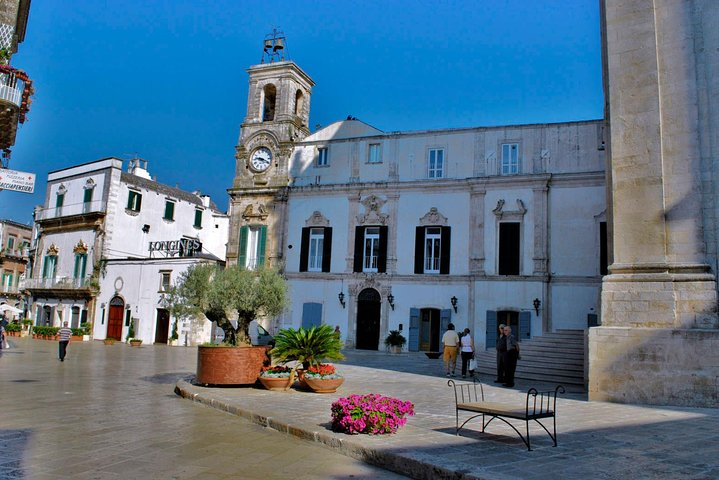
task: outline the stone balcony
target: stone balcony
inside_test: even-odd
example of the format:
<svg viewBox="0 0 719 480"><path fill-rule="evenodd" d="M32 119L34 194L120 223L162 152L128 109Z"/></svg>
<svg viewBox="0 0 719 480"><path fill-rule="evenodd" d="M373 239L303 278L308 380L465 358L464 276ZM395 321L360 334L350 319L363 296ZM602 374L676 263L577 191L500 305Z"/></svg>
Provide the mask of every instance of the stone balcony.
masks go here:
<svg viewBox="0 0 719 480"><path fill-rule="evenodd" d="M18 79L13 73L3 73L0 73L0 149L8 148L14 144L16 135L23 90L24 90L24 83Z"/></svg>
<svg viewBox="0 0 719 480"><path fill-rule="evenodd" d="M92 297L96 292L94 283L91 275L81 278L66 277L44 278L33 278L20 281L19 290L28 291L35 297L65 298L88 299Z"/></svg>

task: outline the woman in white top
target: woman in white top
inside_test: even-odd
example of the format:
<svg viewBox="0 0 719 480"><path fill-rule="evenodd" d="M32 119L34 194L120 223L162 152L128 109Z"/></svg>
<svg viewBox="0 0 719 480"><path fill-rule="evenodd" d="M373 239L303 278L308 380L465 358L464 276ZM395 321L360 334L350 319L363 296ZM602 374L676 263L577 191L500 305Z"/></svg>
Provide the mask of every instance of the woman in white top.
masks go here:
<svg viewBox="0 0 719 480"><path fill-rule="evenodd" d="M474 343L472 338L470 334L470 329L465 327L462 337L460 338L461 346L462 374L462 378L466 378L468 364L470 360L474 355Z"/></svg>

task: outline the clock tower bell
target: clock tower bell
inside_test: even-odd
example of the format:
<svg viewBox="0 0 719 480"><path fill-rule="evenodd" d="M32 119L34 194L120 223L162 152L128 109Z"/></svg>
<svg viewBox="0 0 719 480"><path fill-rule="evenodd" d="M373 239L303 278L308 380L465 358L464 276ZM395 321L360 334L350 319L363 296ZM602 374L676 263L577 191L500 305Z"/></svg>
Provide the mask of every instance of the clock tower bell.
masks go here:
<svg viewBox="0 0 719 480"><path fill-rule="evenodd" d="M289 181L289 160L295 142L304 139L309 133L309 114L311 90L314 84L311 78L293 62L284 59L285 36L276 30L265 38L261 64L248 67L249 86L246 116L241 126L239 141L236 147L236 164L233 186L229 189L231 222L227 254L228 264L237 263L248 268L255 268L281 259L283 246L281 242Z"/></svg>

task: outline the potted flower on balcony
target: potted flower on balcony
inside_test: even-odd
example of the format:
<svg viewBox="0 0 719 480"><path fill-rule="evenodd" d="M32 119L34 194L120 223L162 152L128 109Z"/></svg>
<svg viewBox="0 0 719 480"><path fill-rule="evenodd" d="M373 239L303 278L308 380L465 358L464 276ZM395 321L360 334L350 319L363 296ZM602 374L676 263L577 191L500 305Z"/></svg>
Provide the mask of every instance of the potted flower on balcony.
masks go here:
<svg viewBox="0 0 719 480"><path fill-rule="evenodd" d="M390 349L391 353L401 353L402 348L406 343L406 339L399 330L391 330L385 339L384 344Z"/></svg>
<svg viewBox="0 0 719 480"><path fill-rule="evenodd" d="M254 271L237 266L224 269L212 264L192 266L181 275L177 285L170 290L168 297L168 305L175 318L188 318L194 321L206 319L216 323L225 332L222 346L199 346L196 382L207 385L222 385L255 384L263 365L267 360L267 346L252 346L248 331L250 322L261 317L273 318L283 311L287 302L287 283L277 270L265 267Z"/></svg>

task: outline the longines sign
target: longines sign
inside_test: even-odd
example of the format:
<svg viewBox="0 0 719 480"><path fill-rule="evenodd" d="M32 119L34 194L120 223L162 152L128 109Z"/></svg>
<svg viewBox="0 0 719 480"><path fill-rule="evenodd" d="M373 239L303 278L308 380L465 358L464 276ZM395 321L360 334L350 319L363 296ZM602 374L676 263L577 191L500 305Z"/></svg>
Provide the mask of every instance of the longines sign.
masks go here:
<svg viewBox="0 0 719 480"><path fill-rule="evenodd" d="M5 169L0 169L0 190L9 190L32 194L34 192L35 178L35 173L30 173Z"/></svg>
<svg viewBox="0 0 719 480"><path fill-rule="evenodd" d="M169 256L192 256L202 251L202 243L196 239L184 239L169 241L153 241L149 242L149 252L162 252Z"/></svg>

